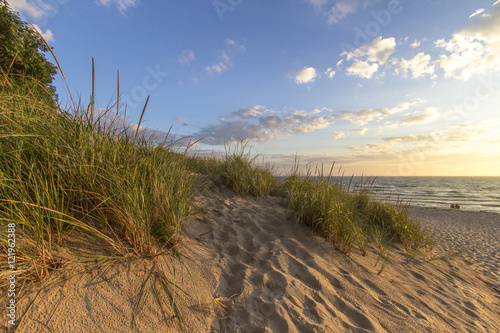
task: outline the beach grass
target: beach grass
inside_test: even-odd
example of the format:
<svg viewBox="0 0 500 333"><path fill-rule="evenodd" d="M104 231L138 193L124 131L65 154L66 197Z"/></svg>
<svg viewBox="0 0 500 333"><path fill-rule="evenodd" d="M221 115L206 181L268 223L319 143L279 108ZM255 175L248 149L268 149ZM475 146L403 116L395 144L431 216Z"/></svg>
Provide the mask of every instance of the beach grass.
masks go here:
<svg viewBox="0 0 500 333"><path fill-rule="evenodd" d="M131 253L142 256L151 256L173 247L180 232L182 221L190 212L192 200L194 178L188 168L186 158L171 146L154 144L152 140L135 134L128 129L120 125L120 121L110 109L97 114L91 114L92 107L66 111L59 109L38 96L39 89L25 90L32 82L27 78L22 91L17 90L5 74L0 79L0 174L1 178L0 201L0 217L5 224L15 223L18 278L40 279L47 275L50 270L61 265L76 253L87 255L123 255ZM75 247L77 238L82 236L93 238L94 245L87 248ZM3 229L1 240L3 250L7 250L7 237Z"/></svg>
<svg viewBox="0 0 500 333"><path fill-rule="evenodd" d="M226 185L239 194L249 194L257 197L266 195L270 195L273 191L277 189L279 183L277 179L273 174L273 169L271 165L256 166L255 162L259 155L252 156L250 152L245 152L246 144L241 143L232 148L226 144L226 149L224 158L221 167L220 173Z"/></svg>
<svg viewBox="0 0 500 333"><path fill-rule="evenodd" d="M197 158L192 156L188 157L190 170L194 172L209 176L211 180L217 183L221 183L227 186L239 195L248 195L260 197L277 193L280 183L278 179L274 174L274 170L273 166L268 164L258 165L256 162L259 157L258 155L252 155L247 146L247 143L243 141L232 145L226 143L224 155L220 158L212 157Z"/></svg>
<svg viewBox="0 0 500 333"><path fill-rule="evenodd" d="M367 194L373 182L368 179L363 182L356 189L352 184L352 177L348 183L341 177L332 175L334 164L327 175L323 173L322 168L313 174L310 168L303 174L299 172L299 167L297 163L285 181L285 195L289 201L289 206L295 213L298 220L334 243L340 246L341 250L348 254L354 246L359 249L362 254L366 254L368 245L376 240L379 245L394 242L401 243L407 253L414 255L430 243L430 236L414 221L410 217L406 206L402 204L392 204L378 201ZM385 247L380 251L385 253Z"/></svg>

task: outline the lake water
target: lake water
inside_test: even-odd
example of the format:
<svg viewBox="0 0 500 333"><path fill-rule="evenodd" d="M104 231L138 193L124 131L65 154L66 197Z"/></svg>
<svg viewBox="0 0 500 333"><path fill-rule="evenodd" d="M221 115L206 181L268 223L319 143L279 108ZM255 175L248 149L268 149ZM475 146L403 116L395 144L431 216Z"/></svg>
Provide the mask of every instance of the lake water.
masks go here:
<svg viewBox="0 0 500 333"><path fill-rule="evenodd" d="M443 208L450 208L450 204L460 204L461 210L476 211L483 211L500 213L500 177L379 177L369 180L374 182L371 188L371 192L382 198L388 199L392 201L401 200L405 203L409 202L412 206L417 206ZM353 182L359 184L361 177L354 177Z"/></svg>

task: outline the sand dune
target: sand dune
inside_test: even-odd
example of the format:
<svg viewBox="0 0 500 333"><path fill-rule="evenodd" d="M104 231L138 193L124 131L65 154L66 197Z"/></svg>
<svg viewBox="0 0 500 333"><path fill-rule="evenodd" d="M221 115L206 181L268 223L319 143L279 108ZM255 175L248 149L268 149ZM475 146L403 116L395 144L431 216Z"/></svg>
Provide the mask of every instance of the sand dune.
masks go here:
<svg viewBox="0 0 500 333"><path fill-rule="evenodd" d="M296 223L280 198L257 199L237 196L225 188L215 186L197 199L205 212L189 219L180 252L191 258L183 266L166 256L158 258L156 268L178 283L192 298L178 294L187 332L500 332L500 287L495 274L487 276L461 260L459 256L446 256L440 252L433 253L435 260L416 259L408 262L401 249L394 248L390 258L391 263L379 276L380 262L375 268L376 256L372 248L367 256L354 252L348 257L322 238ZM148 260L134 260L129 263L112 265L104 269L87 272L82 267L79 274L66 273L66 281L54 280L41 294L25 292L20 304L24 314L18 332L121 332L130 329L138 332L177 331L176 314L171 311L164 317L152 292L147 294L133 326L130 325L140 287L150 274L153 263ZM414 212L418 219L430 226L434 223L426 211ZM452 228L447 236L460 239ZM477 248L475 258L480 258L483 248ZM479 268L484 271L491 265L483 259L486 265ZM446 222L444 216L434 215Z"/></svg>
<svg viewBox="0 0 500 333"><path fill-rule="evenodd" d="M487 284L478 279L472 269L458 259L440 260L425 262L417 260L408 264L401 253L393 255L392 264L386 268L381 277L375 274L380 269L372 267L376 260L373 254L366 257L353 253L350 259L327 242L294 222L278 199L267 198L259 200L237 197L226 191L222 196L204 198L206 207L213 207L200 230L206 232L206 245L214 247L221 267L221 274L215 296L226 299L227 317L213 320L213 328L221 332L256 332L261 331L288 332L389 331L393 332L412 331L484 331L500 329L498 304L500 297L493 281Z"/></svg>

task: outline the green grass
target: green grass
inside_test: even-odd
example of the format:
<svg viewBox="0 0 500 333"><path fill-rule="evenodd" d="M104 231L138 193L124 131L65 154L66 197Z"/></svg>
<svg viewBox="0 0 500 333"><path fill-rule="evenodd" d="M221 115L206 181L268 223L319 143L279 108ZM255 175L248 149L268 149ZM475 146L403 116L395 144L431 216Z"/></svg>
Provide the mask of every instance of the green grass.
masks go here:
<svg viewBox="0 0 500 333"><path fill-rule="evenodd" d="M357 188L352 187L352 179L348 184L344 184L341 177L332 177L333 167L326 176L320 168L314 177L310 169L304 174L300 174L298 164L293 168L291 174L281 183L273 174L274 169L270 166L260 167L255 165L256 157L245 151L247 146L242 143L232 149L227 144L224 159L193 159L192 163L197 171L211 176L215 179L220 178L223 182L237 193L259 197L265 195L278 194L288 199L288 207L292 210L299 221L339 246L343 252L349 253L353 248L357 248L365 255L370 244L376 244L375 248L382 254L384 258L388 258L388 248L393 242L401 244L409 257L413 257L422 249L430 245L430 238L415 221L409 217L407 207L401 204L395 205L378 201L370 197L367 193L373 181L367 180Z"/></svg>
<svg viewBox="0 0 500 333"><path fill-rule="evenodd" d="M312 177L310 171L303 175L298 172L298 165L285 182L285 190L286 196L289 200L289 207L293 210L300 221L328 239L339 245L344 252L348 253L356 246L364 255L369 244L375 241L380 244L394 242L401 243L407 253L414 255L421 249L429 245L430 239L417 223L410 218L407 209L404 205L394 205L377 201L370 197L366 192L371 183L361 185L360 189L351 189L351 183L343 185L341 179L332 177L332 172L327 176L320 172L316 177ZM384 239L379 239L382 235Z"/></svg>
<svg viewBox="0 0 500 333"><path fill-rule="evenodd" d="M277 193L279 185L279 181L273 174L273 167L269 165L257 166L256 160L259 156L252 156L251 152L247 152L246 144L242 142L237 144L233 147L228 144L225 145L225 153L222 158L208 157L202 158L188 157L190 170L194 172L209 176L213 182L224 184L238 194L243 195L251 195L256 197L260 197Z"/></svg>
<svg viewBox="0 0 500 333"><path fill-rule="evenodd" d="M10 79L3 74L0 78L0 218L5 224L16 223L16 243L19 277L42 278L54 267L67 260L69 254L85 252L85 248L74 248L74 238L83 235L92 239L103 255L132 253L143 256L151 256L173 246L180 232L183 219L190 213L194 180L188 167L186 158L171 146L155 145L152 140L140 136L135 139L134 134L120 126L120 121L111 110L92 118L88 110L82 109L63 111L43 101L40 96L18 92L10 83ZM6 230L2 230L1 245L4 251L7 247Z"/></svg>
<svg viewBox="0 0 500 333"><path fill-rule="evenodd" d="M273 176L273 170L271 166L255 166L255 162L259 155L253 156L249 153L245 152L245 145L243 143L232 149L227 145L224 159L221 164L219 172L225 184L239 194L249 194L257 197L269 195L278 188L278 182L277 178Z"/></svg>

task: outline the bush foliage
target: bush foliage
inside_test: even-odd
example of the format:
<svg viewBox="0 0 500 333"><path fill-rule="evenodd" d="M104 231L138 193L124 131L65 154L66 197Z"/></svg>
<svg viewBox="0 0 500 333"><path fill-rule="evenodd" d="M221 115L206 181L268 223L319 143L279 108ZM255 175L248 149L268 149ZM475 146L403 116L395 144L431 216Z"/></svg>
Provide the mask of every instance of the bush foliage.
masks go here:
<svg viewBox="0 0 500 333"><path fill-rule="evenodd" d="M20 84L25 81L21 77L29 77L36 80L42 88L48 90L53 96L56 90L52 84L54 75L56 74L56 67L45 58L44 52L50 51L48 47L37 31L28 23L21 20L18 14L12 11L10 7L6 1L0 1L0 66L1 72L8 74L12 74L14 78L18 78L16 83Z"/></svg>

